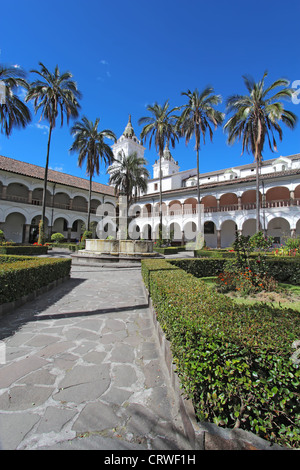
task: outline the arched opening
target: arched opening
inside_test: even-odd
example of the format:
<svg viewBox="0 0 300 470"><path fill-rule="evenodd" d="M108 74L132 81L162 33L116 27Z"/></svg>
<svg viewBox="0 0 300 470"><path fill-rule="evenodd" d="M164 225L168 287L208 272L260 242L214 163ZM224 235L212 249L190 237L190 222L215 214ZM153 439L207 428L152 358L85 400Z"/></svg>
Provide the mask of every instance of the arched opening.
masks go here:
<svg viewBox="0 0 300 470"><path fill-rule="evenodd" d="M56 218L53 225L52 230L53 233L58 233L56 232L63 234L66 240L68 237L68 222L65 218L61 217L57 217L59 218Z"/></svg>
<svg viewBox="0 0 300 470"><path fill-rule="evenodd" d="M217 201L216 197L211 195L207 195L202 198L201 203L202 204L204 205L204 212L216 212L217 210Z"/></svg>
<svg viewBox="0 0 300 470"><path fill-rule="evenodd" d="M295 205L299 205L300 207L300 185L299 185L295 188L294 195L294 203Z"/></svg>
<svg viewBox="0 0 300 470"><path fill-rule="evenodd" d="M72 209L79 212L87 212L88 204L86 199L82 196L75 196L73 199L72 205Z"/></svg>
<svg viewBox="0 0 300 470"><path fill-rule="evenodd" d="M189 198L185 200L183 204L184 208L184 214L195 214L197 210L197 200L194 198Z"/></svg>
<svg viewBox="0 0 300 470"><path fill-rule="evenodd" d="M71 232L71 241L79 242L81 238L84 231L85 225L85 221L84 223L81 219L77 219L72 223Z"/></svg>
<svg viewBox="0 0 300 470"><path fill-rule="evenodd" d="M290 226L289 222L285 219L281 217L276 217L269 221L267 229L267 234L268 236L272 236L274 239L274 243L277 244L282 244L284 243L286 239L291 237L291 233Z"/></svg>
<svg viewBox="0 0 300 470"><path fill-rule="evenodd" d="M212 221L205 221L204 224L204 237L206 245L207 246L211 248L216 248L217 246L217 232L215 223Z"/></svg>
<svg viewBox="0 0 300 470"><path fill-rule="evenodd" d="M179 200L174 200L169 203L169 215L172 216L181 215L182 213L182 205Z"/></svg>
<svg viewBox="0 0 300 470"><path fill-rule="evenodd" d="M295 235L296 237L300 237L300 219L299 219L296 225L296 231Z"/></svg>
<svg viewBox="0 0 300 470"><path fill-rule="evenodd" d="M42 205L43 193L43 189L41 188L35 188L32 192L32 204L35 205ZM51 206L51 194L49 190L46 190L46 206Z"/></svg>
<svg viewBox="0 0 300 470"><path fill-rule="evenodd" d="M245 237L250 236L250 237L256 233L256 219L248 219L243 223L242 230L242 235L247 236Z"/></svg>
<svg viewBox="0 0 300 470"><path fill-rule="evenodd" d="M225 193L227 194L223 194L220 198L220 211L228 211L237 210L238 208L238 198L236 194L232 193Z"/></svg>
<svg viewBox="0 0 300 470"><path fill-rule="evenodd" d="M182 238L182 232L181 228L179 224L175 222L172 222L169 228L171 244L172 243L175 245L181 244Z"/></svg>
<svg viewBox="0 0 300 470"><path fill-rule="evenodd" d="M36 215L38 216L33 217L31 221L29 232L29 243L34 243L38 241L39 229L39 224L41 219L41 215ZM45 217L45 225L43 228L46 239L49 239L51 235L49 232L49 222L47 217Z"/></svg>
<svg viewBox="0 0 300 470"><path fill-rule="evenodd" d="M96 199L92 199L91 202L91 213L96 214L97 212L98 207L100 206L101 202Z"/></svg>
<svg viewBox="0 0 300 470"><path fill-rule="evenodd" d="M148 204L144 205L142 212L142 217L151 217L152 213L152 206L149 202Z"/></svg>
<svg viewBox="0 0 300 470"><path fill-rule="evenodd" d="M146 240L151 240L152 238L152 228L150 224L146 224L143 228L142 233L142 238Z"/></svg>
<svg viewBox="0 0 300 470"><path fill-rule="evenodd" d="M221 228L221 248L225 248L230 247L235 240L236 233L237 229L237 227L236 223L232 220L227 220L222 223Z"/></svg>
<svg viewBox="0 0 300 470"><path fill-rule="evenodd" d="M241 197L242 209L248 210L255 209L256 207L256 190L248 190L243 193ZM259 194L260 198L260 202L262 199L261 193L259 193Z"/></svg>
<svg viewBox="0 0 300 470"><path fill-rule="evenodd" d="M24 239L24 235L25 227L26 220L24 215L18 212L13 212L8 214L6 218L5 222L3 226L3 230L6 241L12 241L16 243L22 243Z"/></svg>
<svg viewBox="0 0 300 470"><path fill-rule="evenodd" d="M187 242L192 242L196 241L197 235L197 227L196 223L192 221L187 221L189 222L186 222L183 228L184 236L184 240Z"/></svg>
<svg viewBox="0 0 300 470"><path fill-rule="evenodd" d="M7 186L6 195L6 199L9 200L19 202L24 202L24 203L28 202L29 191L28 187L21 183L11 183Z"/></svg>
<svg viewBox="0 0 300 470"><path fill-rule="evenodd" d="M289 189L285 187L275 187L268 189L266 193L266 207L280 207L289 206L290 204L290 196Z"/></svg>
<svg viewBox="0 0 300 470"><path fill-rule="evenodd" d="M55 194L53 200L53 205L54 207L68 210L70 207L70 198L67 193L59 192Z"/></svg>

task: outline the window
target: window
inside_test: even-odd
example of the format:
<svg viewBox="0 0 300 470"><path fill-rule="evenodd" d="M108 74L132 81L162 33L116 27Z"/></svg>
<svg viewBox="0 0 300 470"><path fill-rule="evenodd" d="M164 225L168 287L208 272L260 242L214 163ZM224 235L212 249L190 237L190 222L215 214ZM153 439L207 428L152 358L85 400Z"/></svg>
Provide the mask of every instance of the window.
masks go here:
<svg viewBox="0 0 300 470"><path fill-rule="evenodd" d="M155 191L158 190L158 185L156 182L154 185L154 189Z"/></svg>

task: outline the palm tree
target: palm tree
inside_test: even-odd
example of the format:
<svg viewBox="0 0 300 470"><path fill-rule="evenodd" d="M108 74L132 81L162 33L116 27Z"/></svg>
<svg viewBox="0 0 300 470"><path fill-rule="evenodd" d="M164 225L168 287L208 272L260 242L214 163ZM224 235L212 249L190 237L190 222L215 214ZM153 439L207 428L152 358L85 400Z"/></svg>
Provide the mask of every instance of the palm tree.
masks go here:
<svg viewBox="0 0 300 470"><path fill-rule="evenodd" d="M13 127L18 127L25 128L27 124L31 121L30 111L17 94L20 87L21 87L28 91L28 84L25 78L26 74L22 69L14 67L7 67L3 65L0 65L0 119L1 133L4 133L8 138L12 131Z"/></svg>
<svg viewBox="0 0 300 470"><path fill-rule="evenodd" d="M117 139L115 135L111 130L106 130L98 131L98 127L100 119L98 117L94 123L85 117L83 117L81 121L76 122L71 129L71 133L74 138L74 142L70 148L70 152L78 152L78 164L81 168L86 159L86 171L89 176L89 192L88 207L87 230L90 230L90 217L91 203L92 179L95 173L99 176L100 170L100 161L105 163L105 165L111 165L114 159L111 147L105 143L104 139L107 138L114 140L115 143Z"/></svg>
<svg viewBox="0 0 300 470"><path fill-rule="evenodd" d="M149 172L145 167L147 161L142 157L138 157L136 152L126 156L124 151L119 152L112 165L107 170L110 176L109 183L115 186L115 194L123 194L126 196L127 208L127 221L128 219L128 209L134 199L137 200L137 194L140 190L145 193L147 190L147 183L150 176Z"/></svg>
<svg viewBox="0 0 300 470"><path fill-rule="evenodd" d="M233 144L237 139L242 140L242 155L245 149L253 154L256 165L256 232L258 233L260 229L260 209L259 186L259 172L263 157L262 157L265 141L268 141L269 147L272 152L277 151L277 145L274 133L277 133L280 141L282 141L283 132L279 124L280 120L291 129L295 127L297 120L296 115L284 108L281 102L282 99L291 99L293 93L292 89L288 88L289 82L284 79L279 79L275 81L269 86L265 88L265 78L268 76L266 71L261 80L256 83L251 77L243 77L245 85L249 94L245 95L234 95L228 98L227 103L227 113L233 113L224 126L224 130L228 133L228 143ZM270 93L275 91L275 94L269 96ZM284 87L279 90L276 90L280 87Z"/></svg>
<svg viewBox="0 0 300 470"><path fill-rule="evenodd" d="M49 161L50 144L52 132L56 125L56 120L60 115L61 128L63 125L65 113L68 125L71 117L76 119L80 107L78 100L81 96L76 84L72 79L72 75L69 71L61 74L57 65L53 74L40 62L41 71L33 70L31 72L37 74L40 78L31 83L29 90L26 97L26 101L34 100L35 114L41 109L41 116L40 120L44 119L49 122L49 131L45 169L42 208L42 221L43 227L45 220L46 196L48 169Z"/></svg>
<svg viewBox="0 0 300 470"><path fill-rule="evenodd" d="M222 100L220 95L215 95L212 87L207 87L200 93L197 88L193 91L182 92L181 95L188 97L188 103L186 104L178 122L180 129L181 135L185 136L186 145L194 135L195 141L195 147L197 159L197 197L198 209L200 204L199 164L199 156L201 136L203 140L203 144L205 144L206 133L208 130L212 142L213 136L213 132L211 124L216 128L221 125L224 119L224 114L214 108L214 106L218 105Z"/></svg>
<svg viewBox="0 0 300 470"><path fill-rule="evenodd" d="M178 110L178 107L170 109L168 99L162 106L157 103L147 106L147 111L149 111L151 115L147 117L143 117L139 119L138 124L144 126L141 133L141 139L144 140L149 136L149 149L151 148L152 140L154 140L156 150L159 154L160 172L159 178L160 180L160 194L159 215L160 219L159 228L159 237L161 240L162 232L162 178L161 163L166 142L167 144L171 143L172 147L175 148L175 142L179 140L179 136L176 123L179 117L171 113Z"/></svg>

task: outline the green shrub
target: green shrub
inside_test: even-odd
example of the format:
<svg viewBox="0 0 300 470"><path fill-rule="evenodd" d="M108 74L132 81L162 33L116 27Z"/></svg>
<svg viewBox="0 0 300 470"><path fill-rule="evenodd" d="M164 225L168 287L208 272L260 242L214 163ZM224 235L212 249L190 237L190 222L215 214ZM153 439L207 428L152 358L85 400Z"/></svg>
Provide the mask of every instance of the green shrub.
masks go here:
<svg viewBox="0 0 300 470"><path fill-rule="evenodd" d="M42 258L36 259L32 258L28 260L0 263L0 304L8 302L14 301L54 281L69 275L71 267L71 260L67 259L53 258Z"/></svg>
<svg viewBox="0 0 300 470"><path fill-rule="evenodd" d="M158 247L154 246L153 251L157 252L161 254L177 254L178 252L178 248L176 247Z"/></svg>
<svg viewBox="0 0 300 470"><path fill-rule="evenodd" d="M0 264L6 263L10 263L22 261L26 261L35 259L39 259L38 258L34 258L31 256L10 255L0 255Z"/></svg>
<svg viewBox="0 0 300 470"><path fill-rule="evenodd" d="M85 249L85 240L87 239L91 239L92 237L92 232L90 231L85 231L82 236L81 240L79 244L79 249Z"/></svg>
<svg viewBox="0 0 300 470"><path fill-rule="evenodd" d="M300 262L299 258L288 258L267 256L264 261L267 272L269 272L276 281L281 282L285 282L296 285L300 285ZM216 276L224 270L227 259L223 258L208 258L204 259L198 258L193 259L178 259L170 260L171 263L177 266L199 278L211 276ZM257 264L261 262L257 256L250 256L250 265L254 268L256 263Z"/></svg>
<svg viewBox="0 0 300 470"><path fill-rule="evenodd" d="M193 400L196 415L199 421L209 421L228 428L237 426L272 442L291 447L299 447L299 429L300 425L299 400L300 373L299 366L290 360L293 352L292 343L300 337L300 325L298 312L273 308L264 304L256 304L252 306L238 305L227 297L207 287L204 282L181 270L168 267L169 263L164 260L158 262L142 260L142 272L145 284L149 286L154 307L158 320L170 342L179 377L187 396Z"/></svg>
<svg viewBox="0 0 300 470"><path fill-rule="evenodd" d="M32 245L24 246L26 245L2 246L4 245L0 246L0 254L15 255L32 255L36 256L38 255L47 254L48 251L48 247L44 245L44 246L36 245Z"/></svg>
<svg viewBox="0 0 300 470"><path fill-rule="evenodd" d="M5 240L5 236L3 231L1 229L0 232L0 243L4 241Z"/></svg>
<svg viewBox="0 0 300 470"><path fill-rule="evenodd" d="M63 242L65 238L63 234L56 232L58 233L53 233L51 236L51 241L55 243L61 243Z"/></svg>

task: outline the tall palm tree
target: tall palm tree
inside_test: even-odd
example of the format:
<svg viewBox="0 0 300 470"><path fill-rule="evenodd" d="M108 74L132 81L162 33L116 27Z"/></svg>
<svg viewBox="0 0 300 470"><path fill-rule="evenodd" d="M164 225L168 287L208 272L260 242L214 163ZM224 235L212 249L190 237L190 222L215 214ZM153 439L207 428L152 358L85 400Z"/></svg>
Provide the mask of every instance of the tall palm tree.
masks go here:
<svg viewBox="0 0 300 470"><path fill-rule="evenodd" d="M150 176L149 172L144 166L148 163L144 157L138 157L136 152L126 156L124 151L119 152L112 165L107 170L110 176L109 183L115 186L115 194L123 194L126 196L127 204L127 219L128 217L128 209L133 200L137 198L137 194L139 191L146 192L148 179Z"/></svg>
<svg viewBox="0 0 300 470"><path fill-rule="evenodd" d="M237 139L242 140L242 155L245 149L253 154L256 165L256 232L260 231L260 209L259 186L259 173L262 162L265 141L267 140L269 147L272 152L277 151L277 145L274 133L277 133L280 141L282 142L283 132L279 124L280 120L291 129L295 127L297 120L296 115L283 107L281 99L291 99L294 91L288 87L289 83L286 79L280 79L276 80L267 87L265 87L265 78L268 76L266 71L261 80L256 83L251 77L243 77L245 85L248 91L248 95L234 95L228 98L226 110L228 114L233 113L224 126L224 130L228 133L228 143L233 144ZM270 96L272 92L276 93Z"/></svg>
<svg viewBox="0 0 300 470"><path fill-rule="evenodd" d="M34 100L35 114L41 109L41 116L40 120L45 119L49 124L49 130L44 179L42 209L42 223L45 227L46 192L49 160L50 144L52 132L56 125L57 118L60 118L61 128L63 125L65 113L68 125L71 117L76 119L80 107L78 100L81 96L76 83L72 78L71 72L60 73L58 66L55 67L54 73L51 73L40 61L40 71L36 70L30 71L36 74L40 77L36 81L32 82L26 97L26 101Z"/></svg>
<svg viewBox="0 0 300 470"><path fill-rule="evenodd" d="M94 123L85 117L83 117L81 121L77 121L71 128L71 133L74 138L74 142L70 148L70 152L78 152L78 164L81 168L86 159L86 171L89 176L89 192L88 207L87 230L90 230L90 217L91 203L92 179L95 173L99 176L100 170L100 162L104 162L106 166L112 164L114 159L112 149L104 140L106 138L112 139L116 143L116 136L111 130L107 130L98 131L98 127L100 119L98 117Z"/></svg>
<svg viewBox="0 0 300 470"><path fill-rule="evenodd" d="M197 88L193 91L182 92L181 95L186 96L188 100L187 104L183 106L183 111L178 122L180 129L181 135L185 136L186 145L194 135L195 141L195 146L197 161L197 197L198 209L200 204L199 164L199 156L201 137L204 145L205 143L206 132L208 131L212 142L213 136L213 131L211 124L216 128L221 125L224 119L224 114L213 107L221 103L222 99L220 95L215 95L212 87L207 87L200 93Z"/></svg>
<svg viewBox="0 0 300 470"><path fill-rule="evenodd" d="M27 90L29 86L26 80L26 74L22 69L14 67L7 67L3 65L0 65L0 123L1 133L4 133L8 138L12 131L13 127L18 127L25 128L27 124L31 121L30 111L17 94L20 88Z"/></svg>
<svg viewBox="0 0 300 470"><path fill-rule="evenodd" d="M141 133L141 139L144 140L149 136L149 148L150 150L153 139L157 151L159 155L160 171L159 177L160 183L160 194L159 215L160 219L159 226L159 237L161 240L162 232L162 176L161 165L165 144L171 142L172 147L175 148L175 142L179 140L179 136L176 124L178 119L177 115L171 114L181 108L177 107L170 109L168 100L162 105L156 103L153 105L148 105L146 110L150 112L150 116L143 117L139 119L138 124L144 126Z"/></svg>

